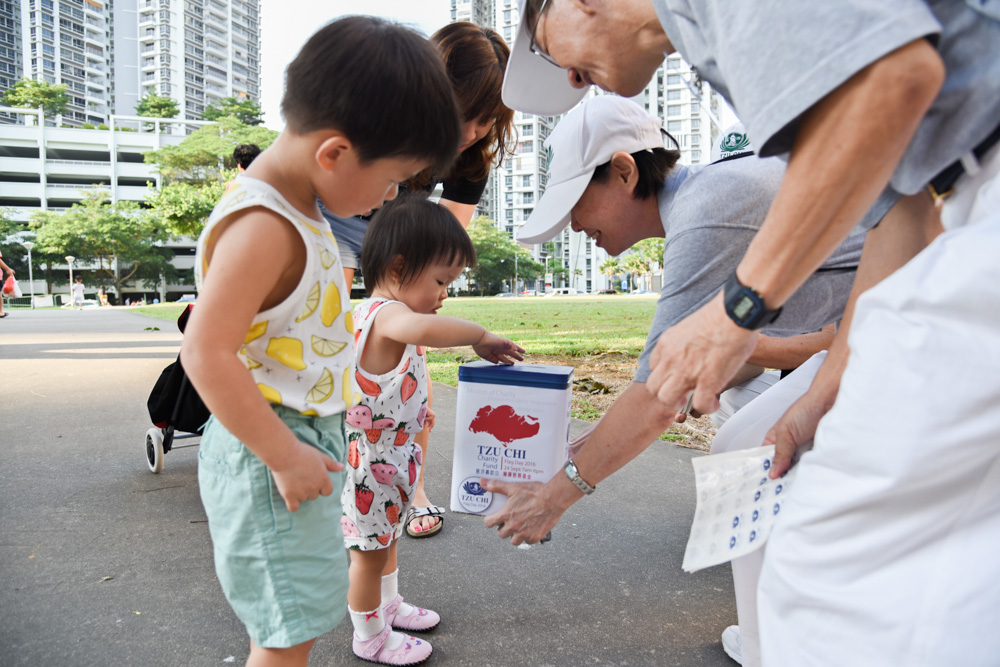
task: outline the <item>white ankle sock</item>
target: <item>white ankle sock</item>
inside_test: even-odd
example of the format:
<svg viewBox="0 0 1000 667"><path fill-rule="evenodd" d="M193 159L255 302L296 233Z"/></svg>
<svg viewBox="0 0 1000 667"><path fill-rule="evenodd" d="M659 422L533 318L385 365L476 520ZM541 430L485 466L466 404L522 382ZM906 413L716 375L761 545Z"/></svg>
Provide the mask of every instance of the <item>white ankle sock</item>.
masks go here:
<svg viewBox="0 0 1000 667"><path fill-rule="evenodd" d="M391 573L382 577L381 584L381 589L382 607L392 602L398 596L398 569ZM396 615L400 617L407 617L416 612L416 607L407 603L403 600L400 604Z"/></svg>
<svg viewBox="0 0 1000 667"><path fill-rule="evenodd" d="M358 612L348 607L356 637L363 641L369 639L383 631L385 625L382 608L367 612ZM400 646L405 639L405 635L395 631L391 631L383 647L392 650Z"/></svg>

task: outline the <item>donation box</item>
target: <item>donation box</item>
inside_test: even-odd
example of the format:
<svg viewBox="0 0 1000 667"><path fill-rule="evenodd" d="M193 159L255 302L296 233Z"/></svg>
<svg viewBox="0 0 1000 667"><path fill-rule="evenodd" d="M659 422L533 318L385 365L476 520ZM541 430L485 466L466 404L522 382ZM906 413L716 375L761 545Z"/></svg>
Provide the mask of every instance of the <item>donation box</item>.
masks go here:
<svg viewBox="0 0 1000 667"><path fill-rule="evenodd" d="M507 501L507 495L485 491L478 482L482 478L519 482L533 481L546 482L559 472L568 457L568 449L573 367L530 364L500 365L479 361L460 366L459 375L451 501L451 511L479 514L495 512Z"/></svg>

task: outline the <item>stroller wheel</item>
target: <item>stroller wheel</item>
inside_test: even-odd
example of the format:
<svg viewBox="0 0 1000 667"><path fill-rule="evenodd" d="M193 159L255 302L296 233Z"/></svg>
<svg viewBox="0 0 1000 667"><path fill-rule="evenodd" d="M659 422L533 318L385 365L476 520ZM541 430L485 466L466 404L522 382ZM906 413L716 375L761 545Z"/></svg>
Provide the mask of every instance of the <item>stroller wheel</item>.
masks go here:
<svg viewBox="0 0 1000 667"><path fill-rule="evenodd" d="M145 442L146 458L148 466L151 472L158 473L162 470L164 461L163 434L158 428L152 428L147 431Z"/></svg>

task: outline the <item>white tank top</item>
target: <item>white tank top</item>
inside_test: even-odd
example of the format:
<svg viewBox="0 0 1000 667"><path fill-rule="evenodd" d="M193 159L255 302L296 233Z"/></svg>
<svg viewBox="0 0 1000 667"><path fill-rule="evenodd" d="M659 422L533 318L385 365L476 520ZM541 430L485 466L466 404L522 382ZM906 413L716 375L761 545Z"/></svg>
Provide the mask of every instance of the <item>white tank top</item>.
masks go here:
<svg viewBox="0 0 1000 667"><path fill-rule="evenodd" d="M350 373L355 351L353 316L337 244L326 222L307 218L298 211L271 185L241 174L215 207L198 241L195 269L196 284L200 288L209 266L206 260L206 246L218 222L237 211L258 206L265 207L287 219L299 233L306 247L306 263L302 278L290 296L281 303L256 315L238 355L248 369L262 394L269 402L282 405L308 415L327 416L344 412L355 403Z"/></svg>

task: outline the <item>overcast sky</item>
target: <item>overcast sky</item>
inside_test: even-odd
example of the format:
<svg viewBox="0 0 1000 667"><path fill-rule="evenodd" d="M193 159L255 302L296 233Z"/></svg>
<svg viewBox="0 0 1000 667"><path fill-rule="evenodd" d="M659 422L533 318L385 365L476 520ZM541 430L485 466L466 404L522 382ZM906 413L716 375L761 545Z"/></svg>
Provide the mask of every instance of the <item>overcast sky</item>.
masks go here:
<svg viewBox="0 0 1000 667"><path fill-rule="evenodd" d="M297 54L303 44L319 27L339 16L362 13L385 17L410 25L428 36L450 21L450 0L267 0L261 3L260 25L261 37L261 104L267 128L279 130L285 126L279 111L285 69Z"/></svg>

